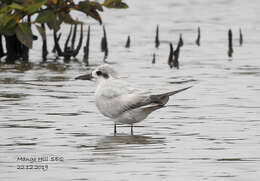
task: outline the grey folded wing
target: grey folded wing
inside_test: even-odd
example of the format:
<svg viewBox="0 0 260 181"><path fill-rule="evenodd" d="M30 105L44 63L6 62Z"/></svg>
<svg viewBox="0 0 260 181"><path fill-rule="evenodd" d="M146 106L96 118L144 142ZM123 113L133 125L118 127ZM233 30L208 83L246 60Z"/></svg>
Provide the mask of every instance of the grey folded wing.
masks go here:
<svg viewBox="0 0 260 181"><path fill-rule="evenodd" d="M163 106L168 100L168 95L166 101L164 97L163 97L155 95L149 95L148 93L142 92L133 92L131 93L123 94L111 97L112 96L107 97L106 95L102 95L102 103L103 110L105 114L111 117L116 117L122 114L122 113L130 111L138 108L150 106L159 106L157 105Z"/></svg>

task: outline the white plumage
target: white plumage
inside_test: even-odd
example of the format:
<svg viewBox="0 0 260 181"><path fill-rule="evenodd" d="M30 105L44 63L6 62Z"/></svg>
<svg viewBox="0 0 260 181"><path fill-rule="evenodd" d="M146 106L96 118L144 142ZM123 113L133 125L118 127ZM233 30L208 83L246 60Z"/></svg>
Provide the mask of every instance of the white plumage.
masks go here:
<svg viewBox="0 0 260 181"><path fill-rule="evenodd" d="M99 111L105 116L110 118L114 120L115 124L114 131L116 134L116 124L131 124L131 133L133 133L133 124L139 122L143 120L152 112L158 109L163 107L168 101L170 96L185 90L191 87L188 87L183 89L162 94L155 95L150 93L150 92L134 88L132 86L118 78L116 71L110 66L105 64L98 67L90 74L77 77L76 79L88 80L92 78L96 79L98 84L95 92L96 104Z"/></svg>

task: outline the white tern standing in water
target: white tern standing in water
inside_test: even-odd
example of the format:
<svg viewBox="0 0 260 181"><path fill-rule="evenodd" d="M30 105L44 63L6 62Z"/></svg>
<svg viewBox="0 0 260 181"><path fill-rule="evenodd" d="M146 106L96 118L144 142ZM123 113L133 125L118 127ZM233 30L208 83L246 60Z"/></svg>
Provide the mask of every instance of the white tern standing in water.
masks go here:
<svg viewBox="0 0 260 181"><path fill-rule="evenodd" d="M151 94L150 92L137 89L132 87L126 82L118 78L117 73L112 67L107 64L105 64L98 67L93 71L89 74L84 75L76 77L76 79L83 80L89 80L93 79L97 80L98 84L95 93L96 105L100 112L105 116L110 118L114 120L114 134L116 134L116 124L127 124L131 125L131 134L133 134L133 124L141 121L145 119L148 115L154 111L163 107L168 101L170 96L188 89L192 86L181 89L161 94Z"/></svg>

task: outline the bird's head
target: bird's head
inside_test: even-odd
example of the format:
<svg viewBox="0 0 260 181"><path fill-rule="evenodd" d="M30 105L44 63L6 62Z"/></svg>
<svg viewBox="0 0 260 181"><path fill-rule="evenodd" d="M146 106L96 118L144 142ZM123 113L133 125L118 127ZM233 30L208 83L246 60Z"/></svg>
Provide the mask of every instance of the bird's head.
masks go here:
<svg viewBox="0 0 260 181"><path fill-rule="evenodd" d="M102 80L106 80L112 78L117 78L117 73L110 65L106 64L99 66L91 72L88 74L82 75L75 78L77 80L90 80L94 79L98 81L98 82Z"/></svg>

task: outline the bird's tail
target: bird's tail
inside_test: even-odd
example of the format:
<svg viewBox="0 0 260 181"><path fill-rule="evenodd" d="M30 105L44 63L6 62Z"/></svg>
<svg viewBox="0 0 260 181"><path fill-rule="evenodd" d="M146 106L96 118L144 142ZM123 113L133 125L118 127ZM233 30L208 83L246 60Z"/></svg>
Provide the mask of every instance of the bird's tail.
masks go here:
<svg viewBox="0 0 260 181"><path fill-rule="evenodd" d="M153 95L152 98L154 101L155 102L156 102L161 105L165 105L168 101L170 96L174 95L178 93L186 90L192 87L193 86L190 86L188 87L174 91L169 92L157 95Z"/></svg>
<svg viewBox="0 0 260 181"><path fill-rule="evenodd" d="M163 96L169 96L169 97L178 93L186 90L192 87L193 86L190 86L188 87L174 91L169 92L162 94L159 95Z"/></svg>

